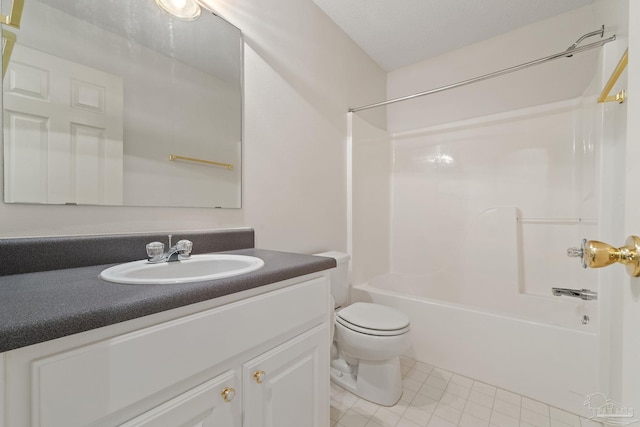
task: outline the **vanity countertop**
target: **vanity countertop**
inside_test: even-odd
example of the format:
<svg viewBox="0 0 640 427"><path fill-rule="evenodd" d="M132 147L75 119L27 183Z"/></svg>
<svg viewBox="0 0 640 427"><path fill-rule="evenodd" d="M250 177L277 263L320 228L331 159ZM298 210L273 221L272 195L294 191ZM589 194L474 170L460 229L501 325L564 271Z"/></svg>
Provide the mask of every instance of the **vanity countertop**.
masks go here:
<svg viewBox="0 0 640 427"><path fill-rule="evenodd" d="M201 282L164 285L134 285L110 283L99 278L100 271L115 264L98 265L0 276L0 352L6 351L110 325L244 291L284 280L333 268L336 264L335 259L290 253L250 248L223 252L259 257L266 263L260 270L235 277Z"/></svg>

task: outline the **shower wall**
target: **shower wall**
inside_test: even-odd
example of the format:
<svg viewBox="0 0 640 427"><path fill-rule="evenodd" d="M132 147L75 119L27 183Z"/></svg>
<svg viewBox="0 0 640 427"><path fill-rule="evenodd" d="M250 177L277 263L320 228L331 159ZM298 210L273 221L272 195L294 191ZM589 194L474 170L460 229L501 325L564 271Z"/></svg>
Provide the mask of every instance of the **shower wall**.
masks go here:
<svg viewBox="0 0 640 427"><path fill-rule="evenodd" d="M392 179L391 272L420 277L444 284L444 299L467 303L487 297L489 301L507 292L518 291L525 294L551 296L551 287L584 287L595 278L578 267L577 261L565 257L566 247L579 245L582 235L594 235L597 224L595 184L596 154L594 144L584 144L580 122L581 106L578 101L567 101L528 109L394 135L393 142L394 161Z"/></svg>
<svg viewBox="0 0 640 427"><path fill-rule="evenodd" d="M598 49L475 84L388 106L388 128L392 138L393 159L390 272L429 279L442 284L445 299L463 302L495 299L506 290L522 295L551 297L551 287L595 287L595 276L580 269L577 260L565 257L567 247L580 245L581 237L597 235L597 184L598 147L590 135L589 124L583 126L584 110L580 101L594 80L600 59ZM392 98L460 81L562 51L581 35L599 27L597 8L591 5L390 73L388 77L388 96ZM511 220L496 220L500 216Z"/></svg>
<svg viewBox="0 0 640 427"><path fill-rule="evenodd" d="M394 134L389 136L355 116L353 120L353 299L360 301L372 301L398 308L409 316L412 326L412 344L406 355L421 361L498 386L585 416L584 397L598 388L596 343L598 314L596 302L552 296L550 287L587 288L597 290L596 275L565 255L566 247L580 244L580 238L598 235L598 190L595 177L599 176L600 138L583 118L593 119L581 98ZM389 247L383 244L387 232ZM581 323L587 315L591 323ZM387 199L392 212L388 216ZM386 256L389 269L384 271Z"/></svg>

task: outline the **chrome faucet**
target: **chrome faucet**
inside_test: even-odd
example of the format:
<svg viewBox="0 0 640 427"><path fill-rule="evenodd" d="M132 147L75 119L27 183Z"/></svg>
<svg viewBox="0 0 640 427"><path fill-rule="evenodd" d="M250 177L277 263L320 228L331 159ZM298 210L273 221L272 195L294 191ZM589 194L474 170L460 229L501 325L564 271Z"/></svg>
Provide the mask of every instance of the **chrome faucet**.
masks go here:
<svg viewBox="0 0 640 427"><path fill-rule="evenodd" d="M171 246L172 235L168 235L169 243L169 248L165 253L164 249L165 245L161 242L152 242L146 245L146 249L149 263L155 263L179 261L189 259L192 250L193 244L190 240L181 240L177 242L175 246Z"/></svg>
<svg viewBox="0 0 640 427"><path fill-rule="evenodd" d="M576 289L558 288L552 288L552 292L554 296L568 296L578 298L589 301L592 300L597 300L597 292L592 291L588 289L579 289L581 290Z"/></svg>

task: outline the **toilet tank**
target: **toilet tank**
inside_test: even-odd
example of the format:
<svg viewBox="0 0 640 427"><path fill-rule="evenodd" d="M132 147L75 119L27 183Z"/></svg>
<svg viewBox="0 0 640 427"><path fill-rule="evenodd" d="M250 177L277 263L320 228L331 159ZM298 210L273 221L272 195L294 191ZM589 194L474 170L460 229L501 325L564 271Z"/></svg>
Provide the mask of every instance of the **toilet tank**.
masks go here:
<svg viewBox="0 0 640 427"><path fill-rule="evenodd" d="M337 267L331 270L330 274L331 288L331 294L335 301L335 307L339 307L345 304L347 300L349 291L348 272L348 264L350 257L348 254L336 251L331 251L327 252L319 253L313 255L334 258L337 263Z"/></svg>

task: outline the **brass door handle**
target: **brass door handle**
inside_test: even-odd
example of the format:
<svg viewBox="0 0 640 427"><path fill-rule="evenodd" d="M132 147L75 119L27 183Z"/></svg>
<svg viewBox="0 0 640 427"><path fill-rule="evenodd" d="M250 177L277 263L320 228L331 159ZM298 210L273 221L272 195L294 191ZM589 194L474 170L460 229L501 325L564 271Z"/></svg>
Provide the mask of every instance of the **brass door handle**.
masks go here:
<svg viewBox="0 0 640 427"><path fill-rule="evenodd" d="M259 371L261 370L257 371L253 374L253 377L258 384L261 384L263 381L266 374L264 371Z"/></svg>
<svg viewBox="0 0 640 427"><path fill-rule="evenodd" d="M636 277L640 277L640 237L636 236L631 236L626 239L625 246L616 248L606 243L593 240L589 240L584 239L580 248L570 248L566 251L568 256L581 258L582 262L584 268L601 268L616 263L624 264L629 275Z"/></svg>

